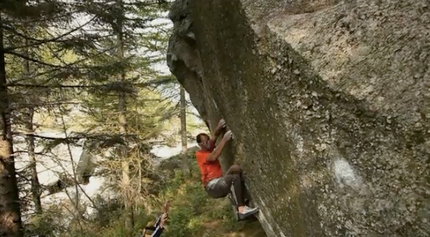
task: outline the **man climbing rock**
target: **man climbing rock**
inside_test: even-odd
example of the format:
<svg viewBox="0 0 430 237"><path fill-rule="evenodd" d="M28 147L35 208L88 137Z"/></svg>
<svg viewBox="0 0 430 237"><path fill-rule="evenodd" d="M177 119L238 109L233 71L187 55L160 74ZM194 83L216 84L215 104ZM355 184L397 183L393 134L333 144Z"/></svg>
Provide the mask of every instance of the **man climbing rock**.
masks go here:
<svg viewBox="0 0 430 237"><path fill-rule="evenodd" d="M226 197L231 192L230 188L233 184L234 194L238 202L237 204L238 208L237 211L240 219L244 219L258 212L258 208L251 208L245 205L245 187L243 183L241 168L237 165L231 166L227 172L223 175L221 166L218 158L219 158L226 143L232 138L232 131L227 131L217 146L216 147L215 142L219 136L222 130L226 128L226 123L223 118L219 122L217 127L211 135L211 137L205 133L201 133L196 136L196 140L201 149L195 153L199 169L200 169L202 182L205 190L211 198L219 198Z"/></svg>

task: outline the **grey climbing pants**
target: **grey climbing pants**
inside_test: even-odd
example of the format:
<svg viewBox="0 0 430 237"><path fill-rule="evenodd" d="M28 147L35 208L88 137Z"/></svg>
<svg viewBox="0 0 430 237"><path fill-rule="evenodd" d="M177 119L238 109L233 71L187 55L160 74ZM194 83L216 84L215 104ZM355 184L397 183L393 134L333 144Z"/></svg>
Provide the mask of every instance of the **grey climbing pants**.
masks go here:
<svg viewBox="0 0 430 237"><path fill-rule="evenodd" d="M205 188L209 196L213 198L222 198L228 195L231 191L230 187L233 185L234 193L237 200L238 207L239 206L241 206L245 205L244 196L244 186L242 176L239 174L227 174L225 176L211 180L208 182Z"/></svg>

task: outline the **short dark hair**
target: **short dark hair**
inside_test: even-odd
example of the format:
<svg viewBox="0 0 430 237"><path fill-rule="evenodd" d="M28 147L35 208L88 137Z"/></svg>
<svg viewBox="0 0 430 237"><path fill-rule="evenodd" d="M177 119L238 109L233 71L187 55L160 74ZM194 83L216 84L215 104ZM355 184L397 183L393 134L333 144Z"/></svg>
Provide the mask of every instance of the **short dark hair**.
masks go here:
<svg viewBox="0 0 430 237"><path fill-rule="evenodd" d="M199 133L196 137L196 141L198 144L202 142L202 136L205 136L209 138L209 136L207 134L203 133Z"/></svg>

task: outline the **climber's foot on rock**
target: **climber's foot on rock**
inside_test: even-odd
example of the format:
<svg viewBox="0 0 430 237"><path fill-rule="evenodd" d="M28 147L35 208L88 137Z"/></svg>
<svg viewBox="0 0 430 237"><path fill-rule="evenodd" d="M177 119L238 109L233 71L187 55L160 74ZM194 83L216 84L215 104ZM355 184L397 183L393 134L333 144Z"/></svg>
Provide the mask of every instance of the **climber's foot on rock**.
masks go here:
<svg viewBox="0 0 430 237"><path fill-rule="evenodd" d="M259 208L257 207L252 208L247 206L242 206L244 207L239 207L238 210L239 219L246 219L246 218L255 214L259 211Z"/></svg>

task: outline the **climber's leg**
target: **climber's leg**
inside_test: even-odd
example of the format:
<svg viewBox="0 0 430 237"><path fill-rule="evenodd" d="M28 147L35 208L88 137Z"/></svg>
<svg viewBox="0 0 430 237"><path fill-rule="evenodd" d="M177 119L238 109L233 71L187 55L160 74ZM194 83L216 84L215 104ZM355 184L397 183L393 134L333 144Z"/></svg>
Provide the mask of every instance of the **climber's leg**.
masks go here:
<svg viewBox="0 0 430 237"><path fill-rule="evenodd" d="M235 164L231 166L226 173L226 175L231 174L238 174L242 175L242 170L240 166L236 164Z"/></svg>
<svg viewBox="0 0 430 237"><path fill-rule="evenodd" d="M244 219L258 212L259 209L257 207L251 208L245 205L245 200L243 195L244 193L243 188L244 186L241 179L241 175L237 173L231 173L224 176L210 181L206 186L206 190L209 196L213 198L221 198L226 196L230 193L235 196L235 201L237 201L237 212L240 219ZM234 187L231 192L230 187Z"/></svg>
<svg viewBox="0 0 430 237"><path fill-rule="evenodd" d="M208 182L205 189L209 196L213 198L222 198L228 195L230 191L229 188L229 186L225 179L225 177L221 177L212 180Z"/></svg>
<svg viewBox="0 0 430 237"><path fill-rule="evenodd" d="M238 174L240 175L240 179L242 186L242 195L245 201L244 201L246 206L247 205L249 204L249 199L246 186L245 185L245 181L243 175L243 171L239 165L235 164L231 166L226 173L226 175L233 174Z"/></svg>
<svg viewBox="0 0 430 237"><path fill-rule="evenodd" d="M233 192L235 199L237 203L236 204L238 208L239 211L244 208L245 204L244 195L243 197L244 192L242 182L241 174L235 173L231 174L227 174L224 176L226 183L232 184Z"/></svg>
<svg viewBox="0 0 430 237"><path fill-rule="evenodd" d="M206 186L206 190L209 196L213 198L221 198L226 196L231 192L230 188L232 183L235 179L236 176L241 176L241 170L239 166L238 165L234 165L230 167L230 168L223 177L220 177L216 179L210 180ZM238 177L238 181L241 182L241 177Z"/></svg>
<svg viewBox="0 0 430 237"><path fill-rule="evenodd" d="M227 196L231 191L230 187L233 185L234 189L234 191L237 201L238 206L244 206L243 190L244 186L241 177L241 175L237 173L233 174L229 173L231 174L226 174L225 176L212 180L206 185L206 190L209 196L213 198L222 198Z"/></svg>
<svg viewBox="0 0 430 237"><path fill-rule="evenodd" d="M237 203L236 204L237 208L237 212L239 219L244 219L258 212L259 209L257 207L251 208L246 205L245 200L244 193L245 195L244 185L242 181L242 177L241 174L235 173L233 174L227 174L225 177L224 175L226 183L228 183L232 184L232 195Z"/></svg>

